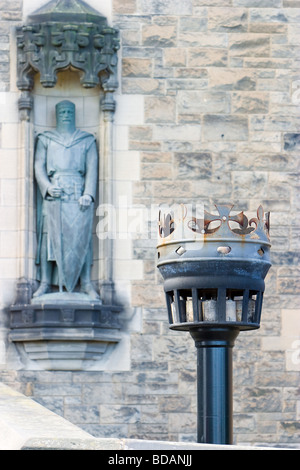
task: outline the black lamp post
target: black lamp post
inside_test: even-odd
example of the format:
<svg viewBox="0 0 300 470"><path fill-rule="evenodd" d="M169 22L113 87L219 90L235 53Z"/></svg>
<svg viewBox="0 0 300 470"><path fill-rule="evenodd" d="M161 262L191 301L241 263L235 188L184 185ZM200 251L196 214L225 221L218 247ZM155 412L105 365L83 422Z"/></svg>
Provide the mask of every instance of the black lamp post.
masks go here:
<svg viewBox="0 0 300 470"><path fill-rule="evenodd" d="M170 328L176 330L189 331L194 340L197 352L198 442L217 444L232 444L232 348L240 331L258 329L260 325L264 288L264 279L270 267L269 213L264 214L261 205L257 211L257 216L249 221L243 212L231 216L232 205L216 205L218 214L214 215L203 210L203 216L198 218L182 204L177 210L164 213L160 210L159 223L158 268L163 277Z"/></svg>

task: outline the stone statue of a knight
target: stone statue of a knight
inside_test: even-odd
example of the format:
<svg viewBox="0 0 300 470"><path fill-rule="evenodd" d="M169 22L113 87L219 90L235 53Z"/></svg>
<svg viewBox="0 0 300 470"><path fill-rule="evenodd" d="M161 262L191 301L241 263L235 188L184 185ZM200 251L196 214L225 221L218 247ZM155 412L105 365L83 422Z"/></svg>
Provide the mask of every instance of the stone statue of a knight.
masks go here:
<svg viewBox="0 0 300 470"><path fill-rule="evenodd" d="M98 171L98 155L95 138L92 134L76 129L75 122L75 105L68 101L62 101L56 105L56 130L44 132L38 135L35 153L35 174L39 191L37 209L37 221L38 241L37 260L40 284L39 289L34 293L35 298L50 293L53 285L59 286L60 293L65 289L69 292L73 292L76 286L80 284L80 291L93 300L100 299L92 284L90 276L92 260L92 230Z"/></svg>

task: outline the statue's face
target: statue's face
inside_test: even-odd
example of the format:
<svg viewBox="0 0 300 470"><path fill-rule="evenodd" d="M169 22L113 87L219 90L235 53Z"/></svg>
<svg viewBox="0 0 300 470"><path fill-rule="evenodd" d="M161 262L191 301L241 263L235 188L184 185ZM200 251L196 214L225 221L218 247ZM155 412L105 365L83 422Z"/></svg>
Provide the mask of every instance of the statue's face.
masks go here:
<svg viewBox="0 0 300 470"><path fill-rule="evenodd" d="M62 107L58 110L57 117L57 121L58 127L60 124L73 123L74 125L75 121L75 111L73 107L65 106L67 107Z"/></svg>

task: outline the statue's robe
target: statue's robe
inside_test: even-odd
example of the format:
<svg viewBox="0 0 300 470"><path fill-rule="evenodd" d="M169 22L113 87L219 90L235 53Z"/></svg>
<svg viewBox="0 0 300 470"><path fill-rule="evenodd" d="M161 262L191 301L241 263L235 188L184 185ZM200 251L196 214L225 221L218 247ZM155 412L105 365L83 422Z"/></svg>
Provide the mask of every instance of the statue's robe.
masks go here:
<svg viewBox="0 0 300 470"><path fill-rule="evenodd" d="M73 290L79 278L84 263L92 263L92 238L93 204L85 211L81 210L78 200L83 195L90 195L95 202L96 197L98 166L98 154L94 135L76 129L72 136L67 137L56 131L48 131L38 135L35 153L35 174L38 187L37 206L37 225L38 245L36 262L39 267L41 260L41 244L43 235L47 237L47 260L56 262L57 268L52 283L59 285L59 269L63 270L64 284L69 292ZM62 188L63 193L61 198L52 198L47 191L51 184Z"/></svg>

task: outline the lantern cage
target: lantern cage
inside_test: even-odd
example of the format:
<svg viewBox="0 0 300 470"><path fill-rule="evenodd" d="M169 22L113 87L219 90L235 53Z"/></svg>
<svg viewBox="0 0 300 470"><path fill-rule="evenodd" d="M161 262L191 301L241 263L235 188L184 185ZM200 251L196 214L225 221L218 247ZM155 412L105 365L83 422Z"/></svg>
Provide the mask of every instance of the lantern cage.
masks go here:
<svg viewBox="0 0 300 470"><path fill-rule="evenodd" d="M257 211L257 217L250 219L242 212L231 216L233 205L216 205L217 215L203 210L203 218L194 217L185 204L167 213L160 211L159 224L158 267L163 278L170 328L177 330L187 330L217 326L230 326L243 330L259 329L265 285L264 279L270 267L269 213L264 214L261 205Z"/></svg>

